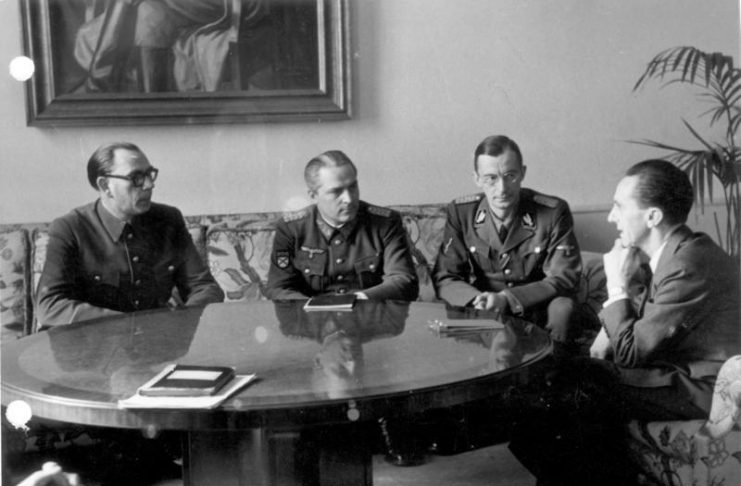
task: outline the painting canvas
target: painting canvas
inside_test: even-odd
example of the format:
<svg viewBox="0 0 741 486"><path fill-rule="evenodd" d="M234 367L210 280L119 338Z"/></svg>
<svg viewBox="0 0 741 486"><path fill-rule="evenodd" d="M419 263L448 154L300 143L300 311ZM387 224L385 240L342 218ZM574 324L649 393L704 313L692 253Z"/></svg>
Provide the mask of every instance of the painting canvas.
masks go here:
<svg viewBox="0 0 741 486"><path fill-rule="evenodd" d="M350 116L346 0L24 0L23 17L27 54L35 63L36 73L28 83L28 122L32 125L195 123L342 119Z"/></svg>

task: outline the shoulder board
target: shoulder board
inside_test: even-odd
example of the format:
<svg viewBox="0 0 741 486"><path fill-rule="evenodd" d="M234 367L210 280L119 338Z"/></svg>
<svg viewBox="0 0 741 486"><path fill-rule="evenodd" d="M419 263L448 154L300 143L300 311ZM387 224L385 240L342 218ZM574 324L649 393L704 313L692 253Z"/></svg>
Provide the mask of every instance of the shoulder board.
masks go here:
<svg viewBox="0 0 741 486"><path fill-rule="evenodd" d="M465 196L458 198L454 200L454 204L462 204L476 202L480 201L483 196L481 195L483 194L473 194L471 195Z"/></svg>
<svg viewBox="0 0 741 486"><path fill-rule="evenodd" d="M286 222L296 221L304 218L309 215L309 209L302 209L297 211L285 213L283 215L283 220Z"/></svg>
<svg viewBox="0 0 741 486"><path fill-rule="evenodd" d="M390 209L373 205L369 205L367 209L369 213L380 216L384 217L388 217L391 216L392 212Z"/></svg>
<svg viewBox="0 0 741 486"><path fill-rule="evenodd" d="M536 203L552 208L556 208L559 203L559 199L549 196L541 194L534 194L533 199Z"/></svg>

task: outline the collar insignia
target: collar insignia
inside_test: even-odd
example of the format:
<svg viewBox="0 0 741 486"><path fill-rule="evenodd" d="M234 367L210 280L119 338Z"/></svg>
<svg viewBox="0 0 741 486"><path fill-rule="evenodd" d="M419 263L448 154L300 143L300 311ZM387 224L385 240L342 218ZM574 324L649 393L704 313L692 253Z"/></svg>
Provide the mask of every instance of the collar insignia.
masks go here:
<svg viewBox="0 0 741 486"><path fill-rule="evenodd" d="M475 220L475 224L479 224L483 223L486 217L486 209L482 208L483 209L479 209L476 215Z"/></svg>
<svg viewBox="0 0 741 486"><path fill-rule="evenodd" d="M532 229L535 225L532 217L529 213L525 213L522 218L522 222L524 227Z"/></svg>

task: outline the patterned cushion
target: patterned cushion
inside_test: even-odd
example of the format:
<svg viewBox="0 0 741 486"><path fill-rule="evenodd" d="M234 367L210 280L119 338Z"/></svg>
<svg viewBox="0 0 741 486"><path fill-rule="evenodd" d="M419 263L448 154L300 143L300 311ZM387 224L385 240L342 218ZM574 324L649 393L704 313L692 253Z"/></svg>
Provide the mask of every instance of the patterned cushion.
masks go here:
<svg viewBox="0 0 741 486"><path fill-rule="evenodd" d="M1 325L0 342L20 337L28 331L26 327L27 317L30 313L29 286L30 275L29 270L30 253L28 233L26 229L17 229L0 234L0 321Z"/></svg>
<svg viewBox="0 0 741 486"><path fill-rule="evenodd" d="M207 249L209 266L212 274L226 295L225 301L236 301L245 300L249 301L265 299L263 288L266 281L269 268L274 230L268 227L250 229L212 228L207 232Z"/></svg>
<svg viewBox="0 0 741 486"><path fill-rule="evenodd" d="M436 296L431 275L437 253L441 245L445 223L445 215L437 208L422 208L418 209L404 208L402 212L402 218L412 251L412 257L419 281L420 290L418 300L426 302L436 301Z"/></svg>
<svg viewBox="0 0 741 486"><path fill-rule="evenodd" d="M633 459L642 469L649 483L669 486L734 485L741 484L741 417L738 410L741 405L741 355L729 359L720 370L714 391L709 421L700 420L642 423L635 420L629 424L629 451Z"/></svg>
<svg viewBox="0 0 741 486"><path fill-rule="evenodd" d="M44 229L37 229L33 231L32 238L33 244L32 267L32 279L33 291L35 295L39 282L44 266L46 258L46 253L49 237L48 230Z"/></svg>

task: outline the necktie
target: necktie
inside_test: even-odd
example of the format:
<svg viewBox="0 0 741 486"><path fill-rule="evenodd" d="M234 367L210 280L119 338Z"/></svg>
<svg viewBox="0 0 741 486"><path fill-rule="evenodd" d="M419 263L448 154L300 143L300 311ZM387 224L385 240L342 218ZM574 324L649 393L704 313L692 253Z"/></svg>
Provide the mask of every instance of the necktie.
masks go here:
<svg viewBox="0 0 741 486"><path fill-rule="evenodd" d="M504 243L506 239L508 234L508 230L506 226L507 225L501 224L498 231L500 242Z"/></svg>

